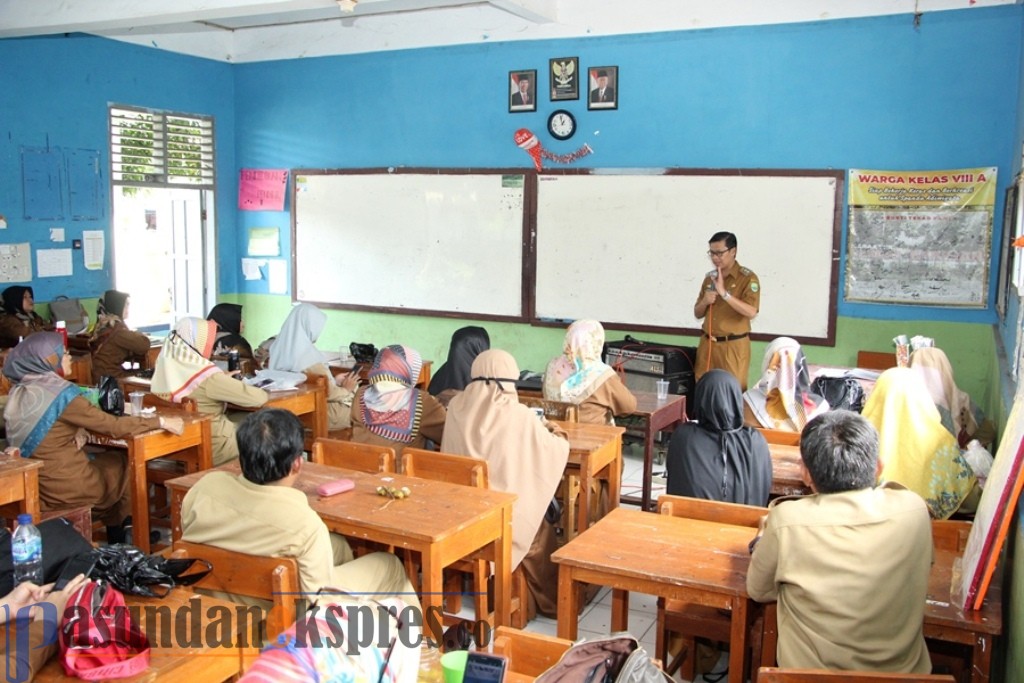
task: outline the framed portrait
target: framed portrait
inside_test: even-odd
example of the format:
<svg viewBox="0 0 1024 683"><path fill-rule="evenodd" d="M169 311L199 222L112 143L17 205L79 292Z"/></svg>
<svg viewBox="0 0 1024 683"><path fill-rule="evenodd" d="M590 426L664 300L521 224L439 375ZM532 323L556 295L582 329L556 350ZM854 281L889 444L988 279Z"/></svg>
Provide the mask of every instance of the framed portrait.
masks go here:
<svg viewBox="0 0 1024 683"><path fill-rule="evenodd" d="M579 99L579 57L566 57L564 58L556 58L549 60L550 101L573 100Z"/></svg>
<svg viewBox="0 0 1024 683"><path fill-rule="evenodd" d="M599 66L588 68L588 87L589 91L588 104L588 110L617 109L619 89L618 66Z"/></svg>
<svg viewBox="0 0 1024 683"><path fill-rule="evenodd" d="M536 70L518 70L509 72L509 112L531 112L536 111Z"/></svg>

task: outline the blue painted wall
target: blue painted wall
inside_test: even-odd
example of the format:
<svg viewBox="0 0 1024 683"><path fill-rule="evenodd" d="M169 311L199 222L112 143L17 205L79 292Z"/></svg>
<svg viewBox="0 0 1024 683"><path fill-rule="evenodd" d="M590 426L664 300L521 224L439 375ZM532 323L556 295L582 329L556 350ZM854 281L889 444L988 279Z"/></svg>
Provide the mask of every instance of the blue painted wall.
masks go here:
<svg viewBox="0 0 1024 683"><path fill-rule="evenodd" d="M30 242L33 248L70 248L72 239L80 238L83 230L106 229L108 236L104 270L84 271L81 250L73 253L74 273L71 277L37 278L33 283L37 301L47 301L60 294L93 298L112 285L108 124L107 105L120 104L215 116L219 188L217 210L222 219L220 239L227 253L236 253L233 224L237 190L234 76L231 65L80 35L64 37L0 40L0 213L6 216L9 228L0 232L0 243ZM92 221L24 221L21 163L21 147L97 150L100 162L102 218ZM48 243L49 227L65 227L65 243Z"/></svg>
<svg viewBox="0 0 1024 683"><path fill-rule="evenodd" d="M428 49L241 65L236 67L239 164L244 167L525 166L530 159L511 142L515 129L529 127L555 152L567 152L587 141L596 152L579 164L600 167L711 167L939 169L993 165L999 167L999 207L1014 164L1021 47L1021 6L926 14L916 29L910 15L806 24ZM618 111L587 112L585 100L553 103L541 99L537 113L507 114L506 82L509 70L538 69L541 90L547 86L546 70L549 57L579 55L581 66L619 65L620 99ZM895 320L944 320L995 323L994 307L975 311L840 302L840 315ZM581 132L569 142L557 143L544 133L547 115L560 106L574 112ZM239 218L240 236L254 225L289 225L287 214L242 213ZM265 293L266 282L238 283L241 293Z"/></svg>

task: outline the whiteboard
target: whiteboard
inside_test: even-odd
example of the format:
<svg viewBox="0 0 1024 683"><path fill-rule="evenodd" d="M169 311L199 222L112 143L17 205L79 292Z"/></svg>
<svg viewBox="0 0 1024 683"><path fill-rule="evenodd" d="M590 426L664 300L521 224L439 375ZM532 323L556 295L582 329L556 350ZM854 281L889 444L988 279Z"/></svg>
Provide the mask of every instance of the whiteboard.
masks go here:
<svg viewBox="0 0 1024 683"><path fill-rule="evenodd" d="M698 331L701 322L692 316L702 280L712 266L706 253L709 237L720 230L736 233L738 242L737 261L757 274L761 284L760 313L751 325L755 338L794 337L803 342L834 343L843 172L826 171L675 171L671 172L593 171L586 175L541 174L537 181L535 322L595 318L610 327L669 331Z"/></svg>
<svg viewBox="0 0 1024 683"><path fill-rule="evenodd" d="M293 254L293 289L296 300L325 306L396 312L464 315L476 318L525 320L523 276L525 221L524 174L497 171L390 171L386 169L363 171L318 171L299 169L294 171Z"/></svg>

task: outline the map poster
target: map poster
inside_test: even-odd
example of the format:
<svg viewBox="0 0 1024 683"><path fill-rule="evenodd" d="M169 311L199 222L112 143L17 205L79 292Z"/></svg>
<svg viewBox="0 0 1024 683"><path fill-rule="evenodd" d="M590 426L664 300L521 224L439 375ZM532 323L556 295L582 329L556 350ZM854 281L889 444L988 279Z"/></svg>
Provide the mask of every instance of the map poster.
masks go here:
<svg viewBox="0 0 1024 683"><path fill-rule="evenodd" d="M849 173L849 230L845 297L847 301L983 308L987 306L990 255L996 184L996 167L925 171L890 171L851 169Z"/></svg>

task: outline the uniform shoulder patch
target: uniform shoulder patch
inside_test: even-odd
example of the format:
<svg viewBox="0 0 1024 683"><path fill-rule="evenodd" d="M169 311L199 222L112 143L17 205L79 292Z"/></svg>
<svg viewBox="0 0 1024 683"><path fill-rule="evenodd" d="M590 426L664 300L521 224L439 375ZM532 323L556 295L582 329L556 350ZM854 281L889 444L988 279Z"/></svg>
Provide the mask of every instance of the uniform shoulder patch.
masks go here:
<svg viewBox="0 0 1024 683"><path fill-rule="evenodd" d="M751 272L748 268L744 267L741 266L739 270L741 274L745 276L750 274Z"/></svg>
<svg viewBox="0 0 1024 683"><path fill-rule="evenodd" d="M752 292L757 293L759 290L759 284L756 280L750 283L750 288Z"/></svg>

